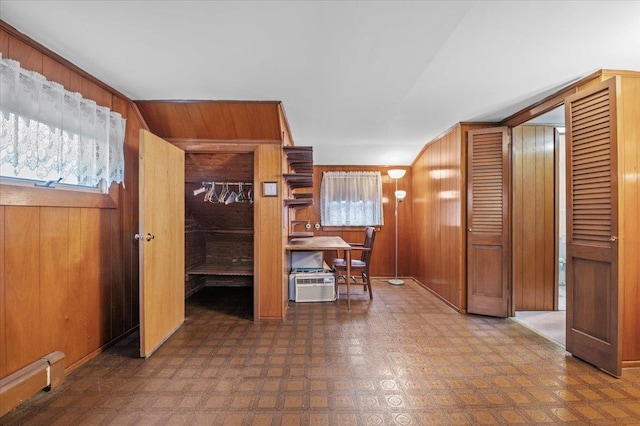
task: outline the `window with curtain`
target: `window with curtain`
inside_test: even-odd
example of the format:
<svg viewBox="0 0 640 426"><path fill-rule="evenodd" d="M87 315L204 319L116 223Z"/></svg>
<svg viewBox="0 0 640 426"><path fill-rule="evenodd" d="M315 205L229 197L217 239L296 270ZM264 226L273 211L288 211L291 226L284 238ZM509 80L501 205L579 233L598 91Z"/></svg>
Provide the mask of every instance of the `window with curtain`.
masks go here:
<svg viewBox="0 0 640 426"><path fill-rule="evenodd" d="M380 172L371 172L357 171L355 172L324 172L321 184L321 221L323 226L374 226L383 224L382 203L382 181Z"/></svg>
<svg viewBox="0 0 640 426"><path fill-rule="evenodd" d="M125 119L115 112L75 93L66 90L58 83L46 80L43 75L21 68L19 62L3 58L0 53L0 176L5 177L60 182L66 184L96 188L102 181L106 190L112 182L121 183L124 176L124 156L123 149L125 129Z"/></svg>

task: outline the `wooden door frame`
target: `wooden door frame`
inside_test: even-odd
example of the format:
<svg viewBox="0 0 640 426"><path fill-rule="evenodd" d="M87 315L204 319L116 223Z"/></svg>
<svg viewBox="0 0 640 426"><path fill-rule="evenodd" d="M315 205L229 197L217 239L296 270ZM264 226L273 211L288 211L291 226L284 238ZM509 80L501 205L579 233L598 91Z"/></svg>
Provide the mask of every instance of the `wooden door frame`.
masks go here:
<svg viewBox="0 0 640 426"><path fill-rule="evenodd" d="M257 162L256 157L259 144L255 143L244 143L240 144L221 139L220 143L213 143L214 141L208 140L204 142L197 140L189 140L170 138L166 140L179 147L187 154L226 153L253 154L253 166L254 164L253 176L254 182L257 175L255 170ZM253 322L256 323L260 322L260 302L259 298L260 292L259 265L256 249L256 227L259 217L255 213L256 206L254 203L253 227L254 225L253 244L254 267L253 282Z"/></svg>

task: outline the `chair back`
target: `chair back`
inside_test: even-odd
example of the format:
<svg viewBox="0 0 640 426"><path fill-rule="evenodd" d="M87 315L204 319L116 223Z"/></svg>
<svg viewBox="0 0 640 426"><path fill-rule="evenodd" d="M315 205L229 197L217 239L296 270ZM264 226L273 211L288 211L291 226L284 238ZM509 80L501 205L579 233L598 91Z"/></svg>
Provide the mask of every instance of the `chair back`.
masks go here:
<svg viewBox="0 0 640 426"><path fill-rule="evenodd" d="M371 257L372 251L376 233L376 229L373 227L365 227L365 238L363 246L369 249L362 251L361 259L364 263L368 265Z"/></svg>

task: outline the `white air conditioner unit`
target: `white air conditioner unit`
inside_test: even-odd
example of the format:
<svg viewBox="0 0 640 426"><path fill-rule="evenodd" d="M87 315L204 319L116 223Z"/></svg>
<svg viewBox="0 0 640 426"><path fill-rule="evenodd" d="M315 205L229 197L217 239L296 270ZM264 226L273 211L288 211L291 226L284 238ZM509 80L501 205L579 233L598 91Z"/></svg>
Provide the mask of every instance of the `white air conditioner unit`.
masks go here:
<svg viewBox="0 0 640 426"><path fill-rule="evenodd" d="M297 302L310 302L335 301L335 276L331 273L297 273L295 274L290 274L290 300Z"/></svg>

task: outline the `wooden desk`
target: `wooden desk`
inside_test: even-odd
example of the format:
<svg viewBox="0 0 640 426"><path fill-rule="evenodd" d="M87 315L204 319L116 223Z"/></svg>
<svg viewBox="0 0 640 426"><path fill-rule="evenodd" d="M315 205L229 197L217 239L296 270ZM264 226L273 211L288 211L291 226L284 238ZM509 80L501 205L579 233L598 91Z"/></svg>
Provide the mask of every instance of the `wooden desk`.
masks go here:
<svg viewBox="0 0 640 426"><path fill-rule="evenodd" d="M315 237L295 238L290 238L285 248L290 251L309 251L344 250L345 252L346 270L347 300L348 310L350 310L350 288L351 246L340 237L336 236L313 236ZM338 300L338 283L336 280L336 300Z"/></svg>

